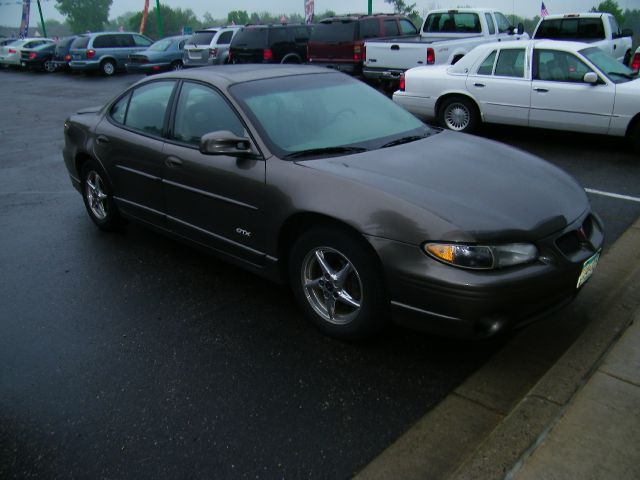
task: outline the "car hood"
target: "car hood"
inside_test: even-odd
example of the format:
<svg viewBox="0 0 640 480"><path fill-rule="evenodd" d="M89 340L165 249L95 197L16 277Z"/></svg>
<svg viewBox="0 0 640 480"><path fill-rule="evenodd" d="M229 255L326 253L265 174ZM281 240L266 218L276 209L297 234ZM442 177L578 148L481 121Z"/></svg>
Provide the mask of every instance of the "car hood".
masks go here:
<svg viewBox="0 0 640 480"><path fill-rule="evenodd" d="M464 232L478 240L522 241L542 238L562 229L582 215L590 206L584 189L571 177L556 167L541 159L503 144L469 135L444 131L421 140L398 146L352 155L299 162L299 164L344 178L373 188L383 194L411 204L449 223L453 231ZM437 240L454 240L442 238Z"/></svg>

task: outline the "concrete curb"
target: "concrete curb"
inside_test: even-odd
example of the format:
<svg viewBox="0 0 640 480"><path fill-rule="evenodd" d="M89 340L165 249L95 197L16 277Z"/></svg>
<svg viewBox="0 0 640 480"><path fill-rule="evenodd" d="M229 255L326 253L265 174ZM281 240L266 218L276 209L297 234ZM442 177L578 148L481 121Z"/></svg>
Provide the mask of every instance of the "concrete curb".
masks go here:
<svg viewBox="0 0 640 480"><path fill-rule="evenodd" d="M604 356L631 323L634 314L640 308L640 227L638 219L603 257L597 271L577 300L563 311L522 331L488 362L361 471L355 478L362 479L496 479L503 478L519 466L537 446L560 417L575 394L595 370Z"/></svg>

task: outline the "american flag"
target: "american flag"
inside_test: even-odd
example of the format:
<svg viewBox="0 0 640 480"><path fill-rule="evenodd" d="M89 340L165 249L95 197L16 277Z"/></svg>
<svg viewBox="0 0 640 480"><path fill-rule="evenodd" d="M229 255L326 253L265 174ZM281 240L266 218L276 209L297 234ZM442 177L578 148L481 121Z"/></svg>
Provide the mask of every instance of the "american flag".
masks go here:
<svg viewBox="0 0 640 480"><path fill-rule="evenodd" d="M543 18L549 15L549 13L543 1L541 4L541 17Z"/></svg>

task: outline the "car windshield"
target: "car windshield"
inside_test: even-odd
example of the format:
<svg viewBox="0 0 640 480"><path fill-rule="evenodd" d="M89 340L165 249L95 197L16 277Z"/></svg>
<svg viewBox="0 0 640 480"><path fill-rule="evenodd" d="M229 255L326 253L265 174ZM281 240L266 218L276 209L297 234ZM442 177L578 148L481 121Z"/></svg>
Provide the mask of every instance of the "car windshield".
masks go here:
<svg viewBox="0 0 640 480"><path fill-rule="evenodd" d="M377 149L395 142L402 143L420 138L432 131L415 117L383 95L361 82L341 74L328 73L324 74L299 75L252 81L234 85L229 89L232 95L244 109L273 153L281 158L305 151L333 149L337 153L348 153L365 149Z"/></svg>
<svg viewBox="0 0 640 480"><path fill-rule="evenodd" d="M156 51L165 51L170 47L172 43L172 39L162 39L152 44L149 48L149 50Z"/></svg>
<svg viewBox="0 0 640 480"><path fill-rule="evenodd" d="M596 47L591 47L579 51L584 56L606 75L609 79L615 83L622 83L637 79L637 73L624 65L603 51Z"/></svg>

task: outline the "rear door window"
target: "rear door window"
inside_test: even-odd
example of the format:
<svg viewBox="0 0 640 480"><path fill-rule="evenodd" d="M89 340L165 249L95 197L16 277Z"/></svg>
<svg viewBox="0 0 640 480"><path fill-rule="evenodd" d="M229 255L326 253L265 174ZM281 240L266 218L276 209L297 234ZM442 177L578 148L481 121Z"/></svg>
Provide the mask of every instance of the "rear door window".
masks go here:
<svg viewBox="0 0 640 480"><path fill-rule="evenodd" d="M418 33L416 27L408 20L404 19L400 19L399 21L400 29L403 35L415 35Z"/></svg>
<svg viewBox="0 0 640 480"><path fill-rule="evenodd" d="M140 35L132 35L135 46L142 47L147 47L151 45L152 43L150 40Z"/></svg>
<svg viewBox="0 0 640 480"><path fill-rule="evenodd" d="M138 88L133 92L126 115L125 124L126 126L148 134L160 136L162 133L166 111L175 83L174 81L160 81L144 85Z"/></svg>
<svg viewBox="0 0 640 480"><path fill-rule="evenodd" d="M493 67L495 62L495 58L498 51L495 50L489 54L482 63L478 69L477 74L480 75L492 75L493 71Z"/></svg>
<svg viewBox="0 0 640 480"><path fill-rule="evenodd" d="M93 43L93 48L112 48L116 46L117 39L112 35L99 35L94 38Z"/></svg>
<svg viewBox="0 0 640 480"><path fill-rule="evenodd" d="M494 22L493 18L491 14L487 12L486 14L485 12L485 17L488 27L488 32L490 35L494 35L496 31Z"/></svg>
<svg viewBox="0 0 640 480"><path fill-rule="evenodd" d="M511 25L509 21L503 14L499 12L495 12L495 16L499 33L504 33L508 32L511 28Z"/></svg>
<svg viewBox="0 0 640 480"><path fill-rule="evenodd" d="M368 19L360 21L360 38L363 39L376 38L381 36L379 25L379 21L376 19Z"/></svg>
<svg viewBox="0 0 640 480"><path fill-rule="evenodd" d="M256 49L261 49L266 46L267 30L266 28L254 28L251 27L242 29L233 39L232 45L243 48Z"/></svg>
<svg viewBox="0 0 640 480"><path fill-rule="evenodd" d="M399 35L399 30L398 25L395 19L385 19L384 22L384 35L387 36L395 36Z"/></svg>
<svg viewBox="0 0 640 480"><path fill-rule="evenodd" d="M210 45L213 39L217 32L218 31L200 31L195 33L190 39L188 43L196 45Z"/></svg>
<svg viewBox="0 0 640 480"><path fill-rule="evenodd" d="M126 116L126 112L129 101L131 95L130 93L116 102L111 108L109 113L112 120L121 125L125 123Z"/></svg>
<svg viewBox="0 0 640 480"><path fill-rule="evenodd" d="M271 29L269 36L269 43L271 46L279 44L286 43L289 41L289 37L288 33L286 29L281 27Z"/></svg>
<svg viewBox="0 0 640 480"><path fill-rule="evenodd" d="M524 78L524 69L525 49L504 49L501 50L496 63L494 75L497 76Z"/></svg>

